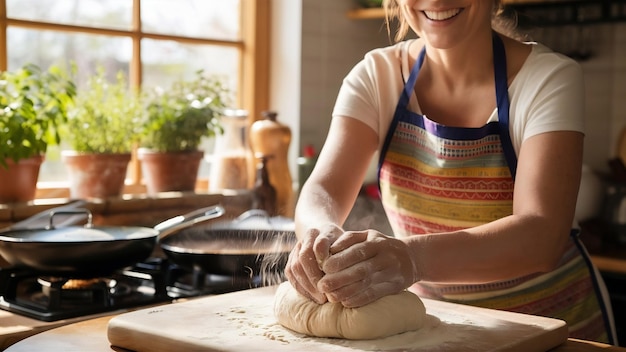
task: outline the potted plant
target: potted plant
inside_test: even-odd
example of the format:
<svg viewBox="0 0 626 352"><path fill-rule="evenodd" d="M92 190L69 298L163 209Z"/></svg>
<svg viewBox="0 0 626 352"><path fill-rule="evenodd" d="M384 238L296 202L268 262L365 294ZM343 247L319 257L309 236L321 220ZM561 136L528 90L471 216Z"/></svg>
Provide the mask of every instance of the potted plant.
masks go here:
<svg viewBox="0 0 626 352"><path fill-rule="evenodd" d="M132 150L138 139L139 126L142 119L143 109L140 92L130 89L124 72L118 71L115 82L108 82L103 67L98 67L96 73L89 78L86 88L77 92L75 108L71 110L63 130L63 138L72 149L62 151L62 157L68 171L70 183L70 197L75 198L105 198L122 194Z"/></svg>
<svg viewBox="0 0 626 352"><path fill-rule="evenodd" d="M142 138L138 154L148 194L170 191L193 191L197 180L199 164L205 154L199 147L203 137L210 137L221 131L219 116L228 103L229 91L219 77L206 75L200 70L195 73L194 79L186 81L182 80L174 82L168 90L158 88L150 92L147 103L145 119L142 129Z"/></svg>
<svg viewBox="0 0 626 352"><path fill-rule="evenodd" d="M52 66L46 71L34 64L27 64L17 70L0 72L0 203L29 201L34 199L40 166L44 159L48 146L60 143L59 126L66 118L68 110L72 105L76 91L74 82L58 66Z"/></svg>

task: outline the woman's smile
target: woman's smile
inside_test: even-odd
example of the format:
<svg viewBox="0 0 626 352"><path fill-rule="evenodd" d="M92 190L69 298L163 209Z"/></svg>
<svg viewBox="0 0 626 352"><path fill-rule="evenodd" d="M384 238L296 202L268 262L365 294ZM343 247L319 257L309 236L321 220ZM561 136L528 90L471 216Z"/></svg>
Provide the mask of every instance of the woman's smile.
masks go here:
<svg viewBox="0 0 626 352"><path fill-rule="evenodd" d="M444 21L454 17L461 13L463 9L461 8L455 8L457 9L452 9L441 11L431 11L427 10L423 11L423 12L428 19L434 21Z"/></svg>

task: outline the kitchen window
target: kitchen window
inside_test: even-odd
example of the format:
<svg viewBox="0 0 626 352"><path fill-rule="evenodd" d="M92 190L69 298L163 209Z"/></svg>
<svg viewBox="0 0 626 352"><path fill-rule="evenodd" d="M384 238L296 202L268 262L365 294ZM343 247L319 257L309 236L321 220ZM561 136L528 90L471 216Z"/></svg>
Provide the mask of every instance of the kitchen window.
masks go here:
<svg viewBox="0 0 626 352"><path fill-rule="evenodd" d="M148 88L168 85L174 80L191 77L200 68L207 73L226 77L238 108L243 108L251 112L249 116L256 116L267 107L267 97L257 92L267 92L267 48L269 0L23 0L0 0L0 70L14 70L29 62L44 68L54 65L67 67L72 62L77 65L76 81L79 88L98 66L103 66L112 81L119 70L126 72L132 85ZM66 196L64 184L67 175L60 157L62 146L50 146L40 173L38 198L54 198ZM129 168L128 180L130 192L142 190L139 164L134 158ZM202 165L200 179L207 174L208 165ZM210 149L211 140L207 139L204 148Z"/></svg>

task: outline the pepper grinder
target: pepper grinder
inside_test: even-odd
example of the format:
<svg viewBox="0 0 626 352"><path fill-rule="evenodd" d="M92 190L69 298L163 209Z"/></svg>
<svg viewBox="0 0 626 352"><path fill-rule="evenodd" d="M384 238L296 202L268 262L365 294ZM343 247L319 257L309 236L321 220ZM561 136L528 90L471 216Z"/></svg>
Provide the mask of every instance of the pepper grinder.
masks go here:
<svg viewBox="0 0 626 352"><path fill-rule="evenodd" d="M251 146L255 155L272 156L272 160L266 165L270 183L276 190L276 206L277 214L286 217L294 217L294 195L292 178L289 169L287 156L292 134L289 127L277 121L277 113L272 111L263 112L264 119L258 120L251 125L250 132L250 136Z"/></svg>

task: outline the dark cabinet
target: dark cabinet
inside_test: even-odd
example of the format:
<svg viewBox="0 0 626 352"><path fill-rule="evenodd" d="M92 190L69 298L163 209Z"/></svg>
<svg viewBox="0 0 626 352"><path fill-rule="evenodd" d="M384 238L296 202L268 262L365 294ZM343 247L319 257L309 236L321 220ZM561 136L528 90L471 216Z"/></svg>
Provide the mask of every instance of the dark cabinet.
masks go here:
<svg viewBox="0 0 626 352"><path fill-rule="evenodd" d="M626 346L626 273L608 272L603 272L601 273L607 287L611 301L616 327L618 340L620 346Z"/></svg>

